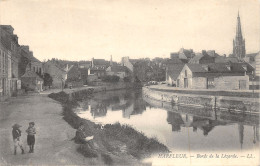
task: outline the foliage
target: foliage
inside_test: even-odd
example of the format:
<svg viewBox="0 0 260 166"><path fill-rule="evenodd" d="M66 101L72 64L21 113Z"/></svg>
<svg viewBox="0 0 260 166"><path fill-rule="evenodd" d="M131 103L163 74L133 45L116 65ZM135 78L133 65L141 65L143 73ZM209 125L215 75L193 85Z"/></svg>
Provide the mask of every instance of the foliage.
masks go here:
<svg viewBox="0 0 260 166"><path fill-rule="evenodd" d="M44 73L44 79L43 77L44 81L44 86L51 86L53 81L52 77L47 73Z"/></svg>
<svg viewBox="0 0 260 166"><path fill-rule="evenodd" d="M115 75L109 76L111 75L108 75L101 77L101 80L105 82L113 82L111 83L118 82L120 78L120 77Z"/></svg>
<svg viewBox="0 0 260 166"><path fill-rule="evenodd" d="M123 78L124 82L131 82L132 78L129 76Z"/></svg>

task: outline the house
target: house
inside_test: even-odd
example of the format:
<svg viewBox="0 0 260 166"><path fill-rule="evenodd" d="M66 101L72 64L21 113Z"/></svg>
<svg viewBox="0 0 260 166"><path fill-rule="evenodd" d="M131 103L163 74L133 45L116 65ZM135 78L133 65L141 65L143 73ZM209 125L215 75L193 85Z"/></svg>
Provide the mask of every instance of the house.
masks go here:
<svg viewBox="0 0 260 166"><path fill-rule="evenodd" d="M182 48L178 51L180 52L174 52L170 54L171 59L176 58L182 59L184 60L188 60L190 59L195 55L192 49L186 49Z"/></svg>
<svg viewBox="0 0 260 166"><path fill-rule="evenodd" d="M188 63L199 64L205 64L214 63L215 61L215 57L213 57L207 54L208 53L204 50L202 50L202 53L196 53L195 56L190 59Z"/></svg>
<svg viewBox="0 0 260 166"><path fill-rule="evenodd" d="M30 70L31 70L40 75L43 75L43 67L42 62L38 60L38 59L33 56L33 52L31 50L30 52L29 46L22 45L21 47L20 45L20 57L18 66L19 72L19 76L21 76L25 74L27 66L29 66Z"/></svg>
<svg viewBox="0 0 260 166"><path fill-rule="evenodd" d="M90 74L88 75L95 75L99 78L101 78L101 77L106 75L106 67L92 67L88 70L90 70Z"/></svg>
<svg viewBox="0 0 260 166"><path fill-rule="evenodd" d="M18 50L19 46L18 41L18 37L13 32L14 30L12 26L8 25L0 25L0 100L4 99L11 96L15 96L20 88L22 87L19 85L21 84L20 77L18 77L18 62L19 54Z"/></svg>
<svg viewBox="0 0 260 166"><path fill-rule="evenodd" d="M67 74L67 78L66 82L67 86L69 84L73 87L78 87L82 86L87 83L87 81L88 69L84 68L79 68L79 66L77 65L73 65L68 69Z"/></svg>
<svg viewBox="0 0 260 166"><path fill-rule="evenodd" d="M26 69L26 71L24 75L22 76L21 77L22 86L25 90L30 91L37 91L39 92L43 90L43 80L40 76L30 69L29 64Z"/></svg>
<svg viewBox="0 0 260 166"><path fill-rule="evenodd" d="M79 67L80 68L90 68L92 64L92 61L81 61L78 63Z"/></svg>
<svg viewBox="0 0 260 166"><path fill-rule="evenodd" d="M91 63L91 67L94 68L102 68L106 69L110 64L110 62L103 59L96 59L92 58Z"/></svg>
<svg viewBox="0 0 260 166"><path fill-rule="evenodd" d="M106 70L106 75L115 75L121 78L122 79L125 77L127 77L129 72L128 73L128 69L124 66L109 66Z"/></svg>
<svg viewBox="0 0 260 166"><path fill-rule="evenodd" d="M52 84L52 88L63 88L65 86L65 82L67 79L67 71L64 69L59 67L51 61L48 61L43 64L43 65L45 73L47 73L51 76L53 81ZM67 69L68 71L68 66Z"/></svg>
<svg viewBox="0 0 260 166"><path fill-rule="evenodd" d="M246 65L245 65L241 63L229 63L209 64L205 65L201 64L193 64L187 63L189 64L185 64L178 77L177 80L176 86L181 88L198 89L211 89L226 90L249 89L249 77L246 73Z"/></svg>
<svg viewBox="0 0 260 166"><path fill-rule="evenodd" d="M169 65L166 69L166 80L167 84L175 87L177 86L177 79L185 64L181 63L182 64L177 64Z"/></svg>

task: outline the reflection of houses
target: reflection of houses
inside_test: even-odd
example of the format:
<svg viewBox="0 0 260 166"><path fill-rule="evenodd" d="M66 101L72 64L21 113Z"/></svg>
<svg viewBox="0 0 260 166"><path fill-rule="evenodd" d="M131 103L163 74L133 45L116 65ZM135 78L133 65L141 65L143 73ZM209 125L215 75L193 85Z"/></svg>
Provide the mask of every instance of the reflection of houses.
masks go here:
<svg viewBox="0 0 260 166"><path fill-rule="evenodd" d="M249 89L249 78L246 74L248 70L248 68L246 64L240 63L230 63L222 64L224 63L213 64L209 64L205 65L201 64L191 64L187 63L189 64L185 64L178 77L176 81L176 86L181 88L200 89L212 89L210 88L222 90L229 89L227 90L238 89ZM168 73L169 76L172 73Z"/></svg>
<svg viewBox="0 0 260 166"><path fill-rule="evenodd" d="M65 83L66 79L67 81L67 74L66 70L61 68L53 62L51 61L47 61L44 65L43 64L45 73L47 73L51 76L53 81L52 83L52 87L55 88L63 88L61 87L65 85Z"/></svg>

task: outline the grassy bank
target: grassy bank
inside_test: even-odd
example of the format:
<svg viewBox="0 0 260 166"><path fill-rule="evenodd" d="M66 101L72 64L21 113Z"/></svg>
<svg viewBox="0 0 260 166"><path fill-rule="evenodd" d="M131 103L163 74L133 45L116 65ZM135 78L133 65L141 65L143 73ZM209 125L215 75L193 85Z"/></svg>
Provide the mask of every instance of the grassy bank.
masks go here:
<svg viewBox="0 0 260 166"><path fill-rule="evenodd" d="M103 129L101 129L101 126L94 123L88 120L80 118L76 114L76 113L72 110L78 106L77 101L92 95L91 90L83 95L79 95L75 94L72 98L69 99L69 95L64 92L50 94L49 97L61 103L63 107L63 117L74 129L78 128L80 122L84 122L86 131L89 135L94 135L94 141L96 146L98 150L93 152L87 145L80 145L77 151L87 157L97 157L99 154L106 164L112 164L116 160L123 160L124 158L140 159L147 157L155 153L164 152L169 152L168 148L164 145L159 142L154 138L150 138L146 137L143 133L137 131L131 127L126 125L122 125L118 123L114 124L105 125Z"/></svg>

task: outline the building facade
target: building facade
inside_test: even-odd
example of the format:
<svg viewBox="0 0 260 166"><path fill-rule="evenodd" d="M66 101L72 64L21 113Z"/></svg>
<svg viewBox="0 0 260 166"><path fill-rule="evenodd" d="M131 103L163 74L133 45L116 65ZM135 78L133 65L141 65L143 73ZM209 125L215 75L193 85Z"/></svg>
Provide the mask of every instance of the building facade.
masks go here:
<svg viewBox="0 0 260 166"><path fill-rule="evenodd" d="M19 52L18 50L19 46L18 41L18 37L13 32L14 30L12 26L8 25L0 25L0 98L6 98L11 96L15 96L17 95L17 91L21 88L20 83L21 82L19 77L18 76L18 66Z"/></svg>
<svg viewBox="0 0 260 166"><path fill-rule="evenodd" d="M176 85L177 87L191 89L207 89L230 90L240 90L249 89L249 77L250 76L246 75L246 71L243 66L242 64L211 64L207 65L195 64L185 64L178 77L177 76Z"/></svg>
<svg viewBox="0 0 260 166"><path fill-rule="evenodd" d="M48 61L43 64L44 72L49 74L52 78L53 82L52 83L52 88L64 88L65 84L66 79L67 81L67 72L66 70L61 68L56 65L51 61Z"/></svg>

